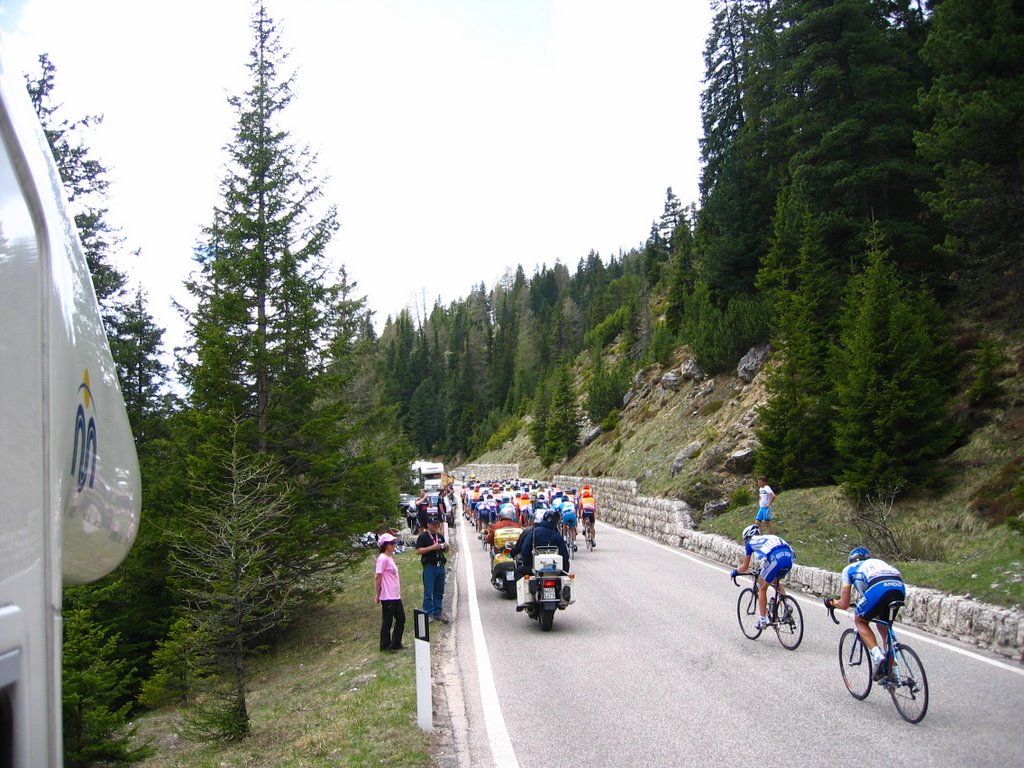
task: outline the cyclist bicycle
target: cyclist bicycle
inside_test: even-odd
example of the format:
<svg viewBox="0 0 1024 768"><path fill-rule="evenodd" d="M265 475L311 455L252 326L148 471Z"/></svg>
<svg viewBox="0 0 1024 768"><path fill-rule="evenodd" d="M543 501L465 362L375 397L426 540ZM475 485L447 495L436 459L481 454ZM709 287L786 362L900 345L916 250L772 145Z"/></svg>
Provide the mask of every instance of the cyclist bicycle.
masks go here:
<svg viewBox="0 0 1024 768"><path fill-rule="evenodd" d="M849 565L842 571L840 599L825 599L826 606L842 610L850 607L852 590L856 589L861 596L855 607L855 626L862 641L869 650L873 666L873 676L876 681L884 676L885 649L878 646L871 622L879 619L888 620L890 605L894 602L903 602L906 592L900 571L879 558L872 558L868 549L864 547L856 547L848 554ZM883 642L886 636L882 632Z"/></svg>
<svg viewBox="0 0 1024 768"><path fill-rule="evenodd" d="M787 576L792 567L795 556L793 548L783 539L776 535L762 535L758 525L754 524L744 529L742 535L745 545L745 556L739 567L731 572L730 576L734 578L739 574L749 572L752 562L760 567L760 580L758 586L758 617L756 627L760 629L768 626L767 609L767 589L770 584ZM780 595L785 596L785 591L780 583L778 587Z"/></svg>
<svg viewBox="0 0 1024 768"><path fill-rule="evenodd" d="M560 504L559 509L561 513L561 531L563 536L566 540L573 551L577 550L576 540L578 520L576 507L573 502L563 497L564 500Z"/></svg>
<svg viewBox="0 0 1024 768"><path fill-rule="evenodd" d="M596 528L595 524L596 514L596 502L589 484L583 484L577 504L579 512L582 516L584 529L591 541L591 546L596 546Z"/></svg>

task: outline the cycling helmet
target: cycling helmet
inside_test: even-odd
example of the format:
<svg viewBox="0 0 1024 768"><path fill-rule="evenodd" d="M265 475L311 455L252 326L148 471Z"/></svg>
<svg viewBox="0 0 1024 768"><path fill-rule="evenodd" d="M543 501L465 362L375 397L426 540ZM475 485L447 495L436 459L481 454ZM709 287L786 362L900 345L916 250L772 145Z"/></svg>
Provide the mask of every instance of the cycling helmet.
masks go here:
<svg viewBox="0 0 1024 768"><path fill-rule="evenodd" d="M760 534L760 530L758 525L753 524L743 529L742 536L745 542L752 537Z"/></svg>
<svg viewBox="0 0 1024 768"><path fill-rule="evenodd" d="M544 512L543 521L552 525L557 525L561 519L561 515L557 510L549 508Z"/></svg>
<svg viewBox="0 0 1024 768"><path fill-rule="evenodd" d="M866 559L870 557L870 553L868 549L864 547L857 547L850 551L848 559L850 563Z"/></svg>

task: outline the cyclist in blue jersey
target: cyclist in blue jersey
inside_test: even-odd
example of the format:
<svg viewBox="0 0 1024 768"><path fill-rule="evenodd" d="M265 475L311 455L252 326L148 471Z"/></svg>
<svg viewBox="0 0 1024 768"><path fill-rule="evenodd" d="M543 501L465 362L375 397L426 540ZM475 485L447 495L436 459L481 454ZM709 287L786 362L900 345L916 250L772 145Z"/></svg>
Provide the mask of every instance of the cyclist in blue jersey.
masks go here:
<svg viewBox="0 0 1024 768"><path fill-rule="evenodd" d="M767 610L767 591L769 584L788 575L792 567L795 556L793 548L783 539L776 535L762 535L758 526L754 524L745 528L742 535L745 543L745 556L739 567L731 572L732 577L749 571L752 561L760 566L760 581L758 585L758 618L756 626L761 629L768 625ZM778 589L781 596L786 594L780 583Z"/></svg>
<svg viewBox="0 0 1024 768"><path fill-rule="evenodd" d="M575 504L563 495L561 504L557 507L561 514L561 531L563 536L566 540L573 551L577 551L576 539L578 523L577 512Z"/></svg>
<svg viewBox="0 0 1024 768"><path fill-rule="evenodd" d="M862 596L855 606L855 625L862 641L869 650L872 659L874 676L876 680L884 675L885 651L878 646L871 622L879 619L888 620L890 604L904 601L906 592L902 577L898 570L881 559L871 557L867 548L857 547L849 552L849 564L842 572L840 598L827 600L826 604L836 609L844 610L850 606L853 588ZM886 633L882 633L883 641Z"/></svg>

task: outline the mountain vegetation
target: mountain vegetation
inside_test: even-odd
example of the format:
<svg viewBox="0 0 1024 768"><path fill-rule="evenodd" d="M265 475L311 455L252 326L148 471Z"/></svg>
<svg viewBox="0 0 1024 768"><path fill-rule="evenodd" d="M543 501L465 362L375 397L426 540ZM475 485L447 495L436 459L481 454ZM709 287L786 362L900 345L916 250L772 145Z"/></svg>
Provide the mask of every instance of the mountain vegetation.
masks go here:
<svg viewBox="0 0 1024 768"><path fill-rule="evenodd" d="M186 348L177 351L174 389L144 292L129 295L111 258L127 246L105 221L106 172L81 137L99 119L64 120L53 102L57 70L45 55L28 87L59 166L89 260L133 425L143 474L145 522L128 560L103 583L66 590L65 733L68 766L138 759L122 731L132 710L174 701L189 705L196 737L239 740L250 731L246 681L251 658L283 639L299 615L337 594L356 532L390 525L414 455L459 462L525 439L541 473L587 466L587 451L622 451L624 406L650 373L692 362L704 377L730 374L750 348L770 346L763 402L756 402L756 468L788 490L835 487L853 508L867 511L934 493L946 484L947 458L998 421L1016 448L969 502L989 527L1020 531L1024 497L1024 415L1012 379L1021 372L1024 211L1024 13L1019 2L959 0L712 0L713 22L706 49L700 200L686 205L669 188L643 247L605 256L592 252L527 271L513 265L489 287L487 275L464 299L389 316L380 334L343 271L331 273L323 256L339 223L317 180L316 156L285 129L293 82L277 28L262 4L253 11L248 89L230 100L237 117L218 202L195 250ZM683 473L667 490L696 506L732 490ZM90 646L112 673L88 685ZM712 384L704 414L730 412Z"/></svg>

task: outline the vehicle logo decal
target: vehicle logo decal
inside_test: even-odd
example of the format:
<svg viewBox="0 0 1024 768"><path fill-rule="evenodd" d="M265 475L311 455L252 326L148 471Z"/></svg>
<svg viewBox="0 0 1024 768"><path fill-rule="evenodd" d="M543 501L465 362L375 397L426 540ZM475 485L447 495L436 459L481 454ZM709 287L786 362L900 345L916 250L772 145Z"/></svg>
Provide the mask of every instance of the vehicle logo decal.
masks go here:
<svg viewBox="0 0 1024 768"><path fill-rule="evenodd" d="M97 452L97 435L95 419L95 402L91 393L89 372L87 368L83 372L82 382L78 388L80 399L77 409L71 470L72 474L77 476L77 488L80 492L87 484L91 488L94 484Z"/></svg>

